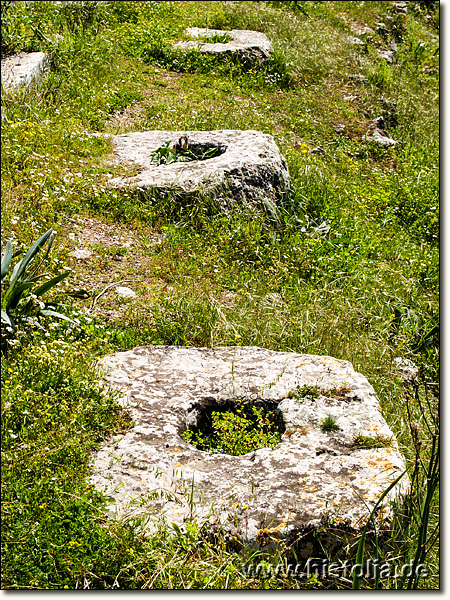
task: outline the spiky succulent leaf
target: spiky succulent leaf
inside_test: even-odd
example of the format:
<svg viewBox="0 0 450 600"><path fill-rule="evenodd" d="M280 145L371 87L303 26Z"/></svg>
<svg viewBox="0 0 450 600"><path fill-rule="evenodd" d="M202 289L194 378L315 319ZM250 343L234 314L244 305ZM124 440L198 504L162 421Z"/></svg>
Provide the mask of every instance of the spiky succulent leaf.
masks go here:
<svg viewBox="0 0 450 600"><path fill-rule="evenodd" d="M2 254L1 261L1 280L2 282L7 273L8 272L12 257L13 252L12 251L12 244L10 240L8 240L5 247L4 253Z"/></svg>

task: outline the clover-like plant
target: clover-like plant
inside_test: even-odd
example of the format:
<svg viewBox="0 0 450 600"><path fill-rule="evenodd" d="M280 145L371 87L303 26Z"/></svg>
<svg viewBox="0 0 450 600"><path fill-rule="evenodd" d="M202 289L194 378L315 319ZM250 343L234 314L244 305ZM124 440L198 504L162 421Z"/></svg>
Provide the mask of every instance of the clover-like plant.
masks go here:
<svg viewBox="0 0 450 600"><path fill-rule="evenodd" d="M303 386L298 386L295 390L288 392L288 398L294 398L297 402L301 402L305 399L312 400L314 401L317 398L322 394L322 390L316 385L305 385Z"/></svg>
<svg viewBox="0 0 450 600"><path fill-rule="evenodd" d="M70 271L65 271L43 282L42 279L51 275L47 273L37 274L50 252L54 238L54 233L52 227L33 244L22 258L15 264L8 279L7 278L13 259L21 253L14 252L10 239L6 244L1 260L1 289L2 293L1 304L2 345L9 332L17 332L19 325L24 327L31 326L46 330L38 321L39 317L48 316L73 322L70 318L54 310L59 305L54 302L45 302L41 299L43 295L69 275ZM38 254L47 245L44 256L39 260Z"/></svg>

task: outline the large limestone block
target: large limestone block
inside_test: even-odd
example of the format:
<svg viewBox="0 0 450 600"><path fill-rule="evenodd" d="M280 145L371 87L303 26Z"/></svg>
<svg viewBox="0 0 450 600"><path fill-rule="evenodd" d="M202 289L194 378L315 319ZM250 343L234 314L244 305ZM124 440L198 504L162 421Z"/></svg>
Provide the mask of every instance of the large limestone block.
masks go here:
<svg viewBox="0 0 450 600"><path fill-rule="evenodd" d="M130 177L121 177L110 179L109 186L121 188L128 187L146 190L171 190L178 196L205 194L218 198L218 202L225 207L230 200L232 204L241 204L251 206L269 202L273 205L279 199L289 190L290 180L286 160L281 154L272 136L253 130L181 131L156 131L128 133L112 136L115 149L115 162L140 166L141 170L137 175ZM169 140L175 141L184 135L188 136L190 148L205 152L216 147L218 154L212 158L187 162L175 162L158 166L152 163L152 152Z"/></svg>
<svg viewBox="0 0 450 600"><path fill-rule="evenodd" d="M256 31L248 30L236 30L226 31L204 28L191 27L186 30L186 34L192 37L199 38L204 38L227 35L229 38L229 42L212 42L197 40L177 42L174 46L175 49L184 50L197 50L201 52L225 56L237 55L242 61L257 64L264 64L269 60L272 49L272 44L265 34Z"/></svg>
<svg viewBox="0 0 450 600"><path fill-rule="evenodd" d="M321 528L320 541L331 549L334 543L343 548L342 531L356 536L368 519L369 513L382 493L406 467L392 432L383 417L374 391L364 376L356 372L349 362L329 357L278 352L252 347L187 348L183 347L140 347L102 359L104 381L123 392L123 403L130 408L135 425L125 434L105 442L94 458L92 482L114 500L110 515L128 516L146 513L150 515L149 528L159 517L182 526L190 518L224 528L230 536L255 544L271 543L282 538L291 541ZM229 405L243 398L264 400L277 406L286 427L281 442L273 449L263 448L242 456L208 453L197 449L183 440L180 434L197 423L202 412L209 407ZM381 529L389 524L392 514L392 502L407 491L408 479L406 475L391 491L377 517ZM358 434L374 437L378 435L393 439L389 447L358 449L352 444ZM315 398L293 398L289 393L305 385L319 387L323 394ZM324 432L319 424L329 414L336 418L340 430Z"/></svg>
<svg viewBox="0 0 450 600"><path fill-rule="evenodd" d="M47 59L46 54L42 52L34 52L32 53L20 53L1 60L1 82L4 89L11 89L29 85L35 80L39 81L46 67Z"/></svg>

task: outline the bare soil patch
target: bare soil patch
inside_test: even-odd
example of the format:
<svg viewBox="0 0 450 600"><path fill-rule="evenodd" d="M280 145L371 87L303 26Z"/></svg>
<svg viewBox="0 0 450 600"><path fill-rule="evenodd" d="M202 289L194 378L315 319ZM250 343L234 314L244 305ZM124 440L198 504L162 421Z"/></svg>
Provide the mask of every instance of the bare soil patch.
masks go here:
<svg viewBox="0 0 450 600"><path fill-rule="evenodd" d="M138 233L117 224L108 224L97 218L80 217L73 224L67 236L69 255L69 265L75 270L70 283L71 288L84 289L90 296L84 300L79 300L88 308L93 306L93 312L109 319L114 319L123 316L128 308L132 308L132 303L140 305L153 303L160 291L167 284L154 274L154 247L164 239L163 234L153 230ZM138 295L131 299L119 297L115 290L119 285L129 287ZM77 258L76 250L86 250L89 255L85 258ZM108 289L95 301L96 297L108 287Z"/></svg>
<svg viewBox="0 0 450 600"><path fill-rule="evenodd" d="M141 118L145 118L146 108L164 101L168 99L166 91L182 91L182 81L185 74L167 71L160 71L156 70L156 74L148 87L139 90L139 93L145 98L129 106L123 111L118 111L111 116L106 125L106 131L116 133L129 129L133 124Z"/></svg>

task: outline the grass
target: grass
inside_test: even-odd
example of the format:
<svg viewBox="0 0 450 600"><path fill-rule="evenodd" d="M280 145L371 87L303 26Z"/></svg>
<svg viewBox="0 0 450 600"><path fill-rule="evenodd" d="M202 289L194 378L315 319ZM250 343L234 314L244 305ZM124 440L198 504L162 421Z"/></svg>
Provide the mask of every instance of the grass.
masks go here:
<svg viewBox="0 0 450 600"><path fill-rule="evenodd" d="M327 415L323 420L320 425L323 432L339 430L340 428L338 424L336 419L331 415Z"/></svg>
<svg viewBox="0 0 450 600"><path fill-rule="evenodd" d="M198 39L204 42L211 43L227 43L231 41L231 38L229 34L225 33L219 34L221 33L214 33L216 34L198 36L198 38L194 38L194 39Z"/></svg>
<svg viewBox="0 0 450 600"><path fill-rule="evenodd" d="M378 434L372 437L370 436L366 436L359 434L353 439L353 446L359 448L368 449L375 448L388 447L392 446L392 439L382 435Z"/></svg>
<svg viewBox="0 0 450 600"><path fill-rule="evenodd" d="M2 589L162 589L173 588L294 589L347 587L344 581L253 576L242 571L241 564L284 562L283 547L272 557L241 546L240 553L227 547L220 531L214 539L192 522L183 534L163 525L154 535L145 535L141 523L106 520L106 499L87 484L90 454L106 436L131 426L114 395L99 386L93 365L100 356L142 344L219 345L254 345L277 350L326 355L350 361L374 385L383 413L405 456L413 488L408 504L398 508L390 543L392 554L407 562L417 547L425 547L428 576L416 582L421 588L438 588L438 488L435 482L437 412L439 404L439 218L438 207L439 11L410 6L407 21L392 13L387 2L119 2L89 3L2 3L2 52L45 50L52 65L40 88L2 93L2 249L10 238L15 249L24 249L52 226L56 234L47 270L55 274L68 265L73 273L51 292L75 323L46 323L47 334L30 330L25 339L13 338L2 358L3 548ZM183 130L254 129L273 135L289 166L293 190L276 214L251 217L237 209L225 218L207 198L179 203L169 196L157 200L128 191L110 191L108 178L125 172L126 166L107 166L110 142L95 133L121 133L151 129ZM231 60L219 61L197 53L175 53L171 47L190 25L215 29L254 29L266 33L275 47L271 62L260 69ZM382 115L397 146L381 149L361 141L372 119ZM394 357L412 359L419 367L418 383L404 383L397 374ZM388 44L375 28L381 18L399 47L391 65L377 55ZM119 298L109 284L126 280L138 295L135 301ZM366 25L374 30L363 47L352 46L347 38ZM71 255L78 248L88 248L93 254L83 261ZM384 587L395 588L399 580L388 580ZM371 580L362 580L361 587L371 588Z"/></svg>
<svg viewBox="0 0 450 600"><path fill-rule="evenodd" d="M292 397L296 399L296 400L300 402L304 399L314 400L320 396L322 392L319 386L315 385L305 385L303 386L299 386L293 391L289 392L288 397Z"/></svg>

